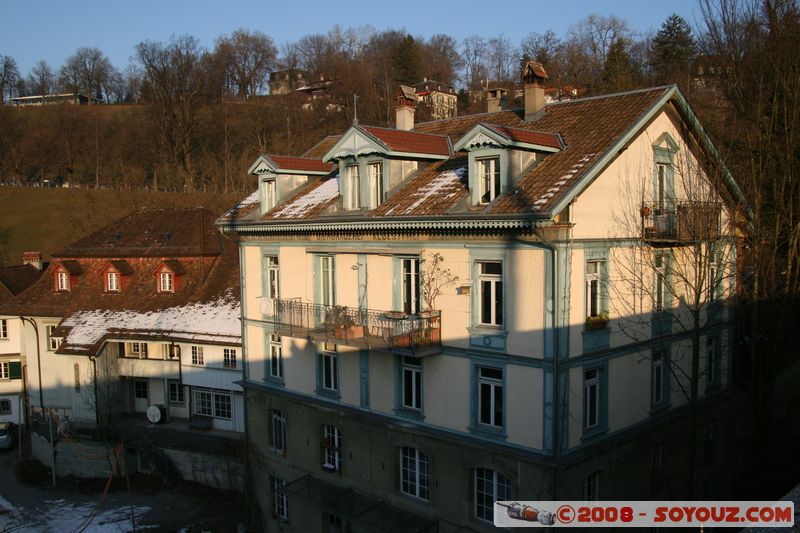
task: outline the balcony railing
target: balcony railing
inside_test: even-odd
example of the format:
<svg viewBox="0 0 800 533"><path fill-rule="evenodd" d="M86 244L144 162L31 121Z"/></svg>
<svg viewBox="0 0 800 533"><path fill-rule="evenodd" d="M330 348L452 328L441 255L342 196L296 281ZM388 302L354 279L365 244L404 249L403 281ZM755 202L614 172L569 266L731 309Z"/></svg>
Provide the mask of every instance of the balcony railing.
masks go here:
<svg viewBox="0 0 800 533"><path fill-rule="evenodd" d="M367 349L387 351L398 354L421 357L441 352L441 317L438 311L423 312L413 315L398 312L372 310L335 305L331 306L303 302L298 299L274 299L272 306L273 313L272 318L277 333L286 336L344 345Z"/></svg>
<svg viewBox="0 0 800 533"><path fill-rule="evenodd" d="M721 204L717 202L675 201L643 203L640 209L640 216L642 223L642 239L652 243L689 243L704 240L718 238L720 234L720 225Z"/></svg>

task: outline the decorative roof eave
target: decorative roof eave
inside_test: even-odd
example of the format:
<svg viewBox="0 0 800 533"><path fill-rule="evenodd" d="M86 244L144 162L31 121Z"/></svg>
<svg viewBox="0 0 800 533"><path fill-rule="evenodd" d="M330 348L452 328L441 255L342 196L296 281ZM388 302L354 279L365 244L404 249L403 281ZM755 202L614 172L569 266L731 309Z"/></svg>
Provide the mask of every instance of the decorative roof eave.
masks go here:
<svg viewBox="0 0 800 533"><path fill-rule="evenodd" d="M495 146L505 148L509 147L551 153L558 153L564 148L564 141L560 134L556 134L558 138L562 148L558 148L544 145L513 140L490 126L483 123L479 123L474 126L457 141L453 146L453 152L464 150L469 151L477 149L483 146Z"/></svg>
<svg viewBox="0 0 800 533"><path fill-rule="evenodd" d="M311 170L303 169L281 168L276 162L266 155L260 155L248 170L248 175L267 175L271 174L308 175L315 175L322 176L330 174L330 170Z"/></svg>
<svg viewBox="0 0 800 533"><path fill-rule="evenodd" d="M345 131L336 143L322 158L322 162L329 162L344 158L377 153L385 154L391 151L389 147L378 138L356 125L353 125ZM367 143L361 146L357 146L357 140L360 136ZM352 147L347 144L352 144Z"/></svg>
<svg viewBox="0 0 800 533"><path fill-rule="evenodd" d="M408 218L393 220L366 219L345 221L307 221L290 223L274 222L251 224L244 223L236 224L228 224L220 227L224 232L235 233L242 235L255 235L280 233L339 232L379 231L419 231L430 230L434 231L493 230L532 230L538 227L548 226L552 224L551 216L546 212L526 215L495 217L466 218L445 220L438 218Z"/></svg>

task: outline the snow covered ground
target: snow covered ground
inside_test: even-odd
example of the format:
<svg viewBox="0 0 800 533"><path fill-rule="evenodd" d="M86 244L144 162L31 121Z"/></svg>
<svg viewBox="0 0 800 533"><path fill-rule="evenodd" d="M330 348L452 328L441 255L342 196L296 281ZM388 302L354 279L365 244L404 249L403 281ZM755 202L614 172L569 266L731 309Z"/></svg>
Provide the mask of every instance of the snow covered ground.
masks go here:
<svg viewBox="0 0 800 533"><path fill-rule="evenodd" d="M94 516L96 505L92 503L80 505L71 503L62 499L42 501L42 509L29 512L25 508L13 506L0 495L0 532L34 532L39 533L52 532L65 533L69 532L102 533L121 533L133 530L131 518L131 507L127 506L101 510ZM158 526L142 524L142 518L151 508L134 506L133 511L136 522L136 529L146 529Z"/></svg>

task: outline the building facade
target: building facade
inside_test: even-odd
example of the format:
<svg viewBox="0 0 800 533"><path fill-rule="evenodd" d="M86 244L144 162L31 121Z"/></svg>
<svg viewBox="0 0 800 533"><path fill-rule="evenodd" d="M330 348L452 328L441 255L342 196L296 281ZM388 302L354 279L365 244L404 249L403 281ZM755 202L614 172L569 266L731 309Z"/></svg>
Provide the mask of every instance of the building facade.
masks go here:
<svg viewBox="0 0 800 533"><path fill-rule="evenodd" d="M297 158L261 157L250 170L259 178L259 189L218 221L220 228L240 239L246 418L252 489L268 528L290 531L489 531L495 500L634 499L713 491L720 484L717 443L724 428L713 408L731 378L728 298L734 288L733 206L741 196L676 86L546 104L541 81L529 70L523 108L423 123L406 131L355 125ZM702 447L685 447L688 420L703 420Z"/></svg>

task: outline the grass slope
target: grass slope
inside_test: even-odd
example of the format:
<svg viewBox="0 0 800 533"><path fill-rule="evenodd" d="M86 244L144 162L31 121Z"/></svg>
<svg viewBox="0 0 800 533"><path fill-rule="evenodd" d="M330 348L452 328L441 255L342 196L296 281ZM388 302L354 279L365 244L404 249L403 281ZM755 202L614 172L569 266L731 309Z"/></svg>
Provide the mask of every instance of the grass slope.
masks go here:
<svg viewBox="0 0 800 533"><path fill-rule="evenodd" d="M23 251L41 251L47 260L51 252L141 207L191 207L204 206L221 214L235 204L243 195L239 193L226 195L214 193L156 193L121 191L0 187L0 266L20 264Z"/></svg>

